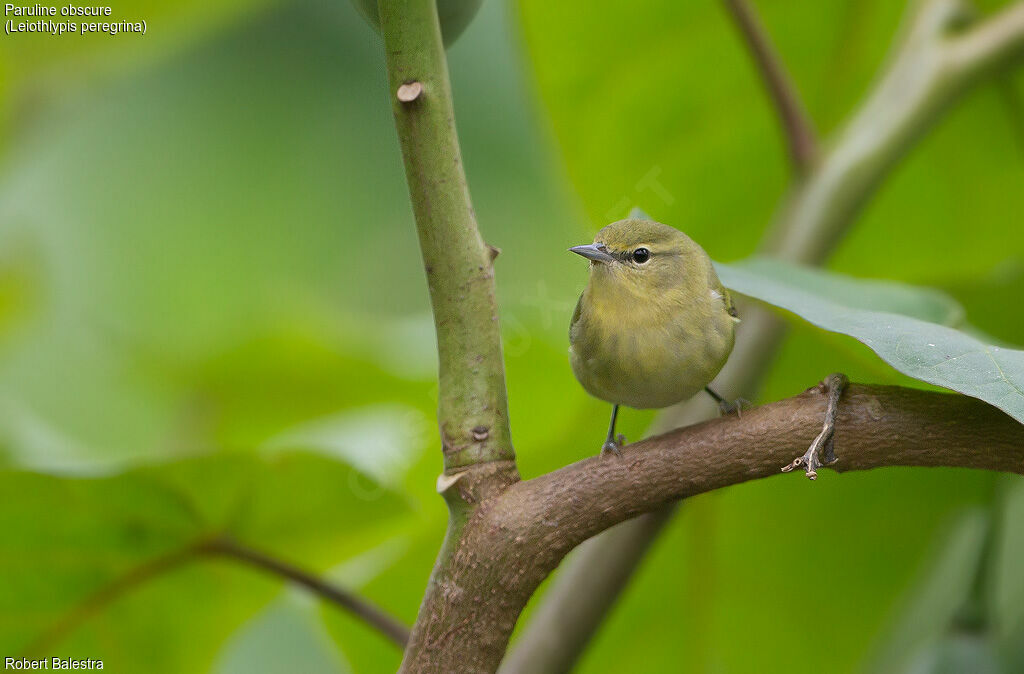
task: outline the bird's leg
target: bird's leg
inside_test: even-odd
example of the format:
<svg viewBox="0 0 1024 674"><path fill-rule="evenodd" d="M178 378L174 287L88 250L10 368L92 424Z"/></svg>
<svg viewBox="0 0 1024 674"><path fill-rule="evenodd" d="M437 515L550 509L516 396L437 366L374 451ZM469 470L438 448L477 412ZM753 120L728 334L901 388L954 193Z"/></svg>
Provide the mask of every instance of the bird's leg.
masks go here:
<svg viewBox="0 0 1024 674"><path fill-rule="evenodd" d="M743 398L738 398L732 402L728 401L708 386L703 389L716 401L722 414L727 415L735 412L738 417L742 417L742 409L744 405L748 405L751 403Z"/></svg>
<svg viewBox="0 0 1024 674"><path fill-rule="evenodd" d="M812 443L810 447L805 454L781 469L787 473L798 467L804 466L807 477L812 480L816 479L818 468L832 464L837 461L834 451L834 434L839 401L843 391L848 383L847 377L840 373L833 373L817 386L827 394L827 406L822 430Z"/></svg>
<svg viewBox="0 0 1024 674"><path fill-rule="evenodd" d="M625 442L625 437L620 434L616 440L615 431L619 405L614 403L613 406L607 437L601 449L601 455L613 454L618 456L621 445Z"/></svg>

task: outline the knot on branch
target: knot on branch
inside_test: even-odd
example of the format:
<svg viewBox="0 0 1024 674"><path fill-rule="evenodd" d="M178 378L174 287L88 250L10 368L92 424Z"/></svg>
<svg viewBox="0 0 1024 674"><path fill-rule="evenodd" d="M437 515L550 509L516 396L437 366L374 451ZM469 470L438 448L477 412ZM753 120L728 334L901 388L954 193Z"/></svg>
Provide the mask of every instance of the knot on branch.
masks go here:
<svg viewBox="0 0 1024 674"><path fill-rule="evenodd" d="M459 424L442 423L441 428L442 451L444 456L446 472L450 474L477 463L490 463L513 459L514 455L506 430L498 426L479 422L479 414L477 424L470 426L474 420L466 420Z"/></svg>
<svg viewBox="0 0 1024 674"><path fill-rule="evenodd" d="M410 103L419 98L423 91L423 86L421 82L417 81L405 82L397 88L396 95L397 99L403 103Z"/></svg>
<svg viewBox="0 0 1024 674"><path fill-rule="evenodd" d="M514 461L503 460L475 464L458 471L442 473L437 480L437 490L451 506L454 502L466 505L478 504L503 492L510 486L521 480Z"/></svg>

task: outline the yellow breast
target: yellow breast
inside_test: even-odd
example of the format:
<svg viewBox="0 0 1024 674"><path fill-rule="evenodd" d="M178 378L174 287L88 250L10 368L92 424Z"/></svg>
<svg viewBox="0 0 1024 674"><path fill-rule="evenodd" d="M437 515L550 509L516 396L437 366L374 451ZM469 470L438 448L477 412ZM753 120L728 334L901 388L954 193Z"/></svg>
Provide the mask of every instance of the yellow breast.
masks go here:
<svg viewBox="0 0 1024 674"><path fill-rule="evenodd" d="M710 289L694 298L677 289L665 290L655 297L639 295L635 290L621 284L602 286L592 281L581 297L570 333L570 358L574 374L588 392L603 400L636 408L659 408L668 406L690 397L705 387L722 368L733 346L736 321L728 312L720 294Z"/></svg>

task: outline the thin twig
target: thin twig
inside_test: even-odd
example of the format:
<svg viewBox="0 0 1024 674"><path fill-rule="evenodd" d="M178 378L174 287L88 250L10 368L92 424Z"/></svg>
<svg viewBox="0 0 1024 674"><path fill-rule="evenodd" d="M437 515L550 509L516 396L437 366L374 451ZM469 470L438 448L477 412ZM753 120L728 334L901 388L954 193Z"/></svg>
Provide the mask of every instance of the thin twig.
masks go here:
<svg viewBox="0 0 1024 674"><path fill-rule="evenodd" d="M810 169L817 155L817 141L812 122L801 104L799 96L753 7L745 0L724 0L725 5L736 24L756 64L765 88L771 98L783 129L792 163L797 173L803 174Z"/></svg>
<svg viewBox="0 0 1024 674"><path fill-rule="evenodd" d="M409 628L381 609L364 599L348 591L331 584L312 574L281 560L240 544L228 538L216 538L200 546L196 551L209 555L220 555L252 566L273 575L287 579L309 590L320 597L346 610L383 634L401 648L406 645L409 635Z"/></svg>
<svg viewBox="0 0 1024 674"><path fill-rule="evenodd" d="M71 608L58 621L24 648L24 656L46 653L86 621L112 603L143 585L205 555L217 555L250 565L300 585L326 600L350 612L403 648L408 640L409 629L374 605L347 591L330 584L303 570L265 554L244 546L224 537L202 539L140 564L96 590Z"/></svg>

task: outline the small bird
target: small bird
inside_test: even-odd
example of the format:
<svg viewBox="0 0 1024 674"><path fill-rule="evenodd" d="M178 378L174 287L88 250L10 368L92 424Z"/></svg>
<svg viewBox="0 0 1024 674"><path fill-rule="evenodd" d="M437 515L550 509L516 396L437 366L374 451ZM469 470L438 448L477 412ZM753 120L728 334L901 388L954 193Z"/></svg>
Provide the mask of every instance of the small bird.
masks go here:
<svg viewBox="0 0 1024 674"><path fill-rule="evenodd" d="M619 405L642 409L667 407L689 398L704 389L726 409L725 400L707 387L724 365L734 345L735 326L740 322L730 296L719 280L707 253L695 242L677 229L646 219L629 218L612 223L597 232L593 243L568 249L590 260L589 281L576 306L569 329L571 366L577 379L589 394L613 404L610 426L601 454L618 453L620 442L616 441L615 428Z"/></svg>

